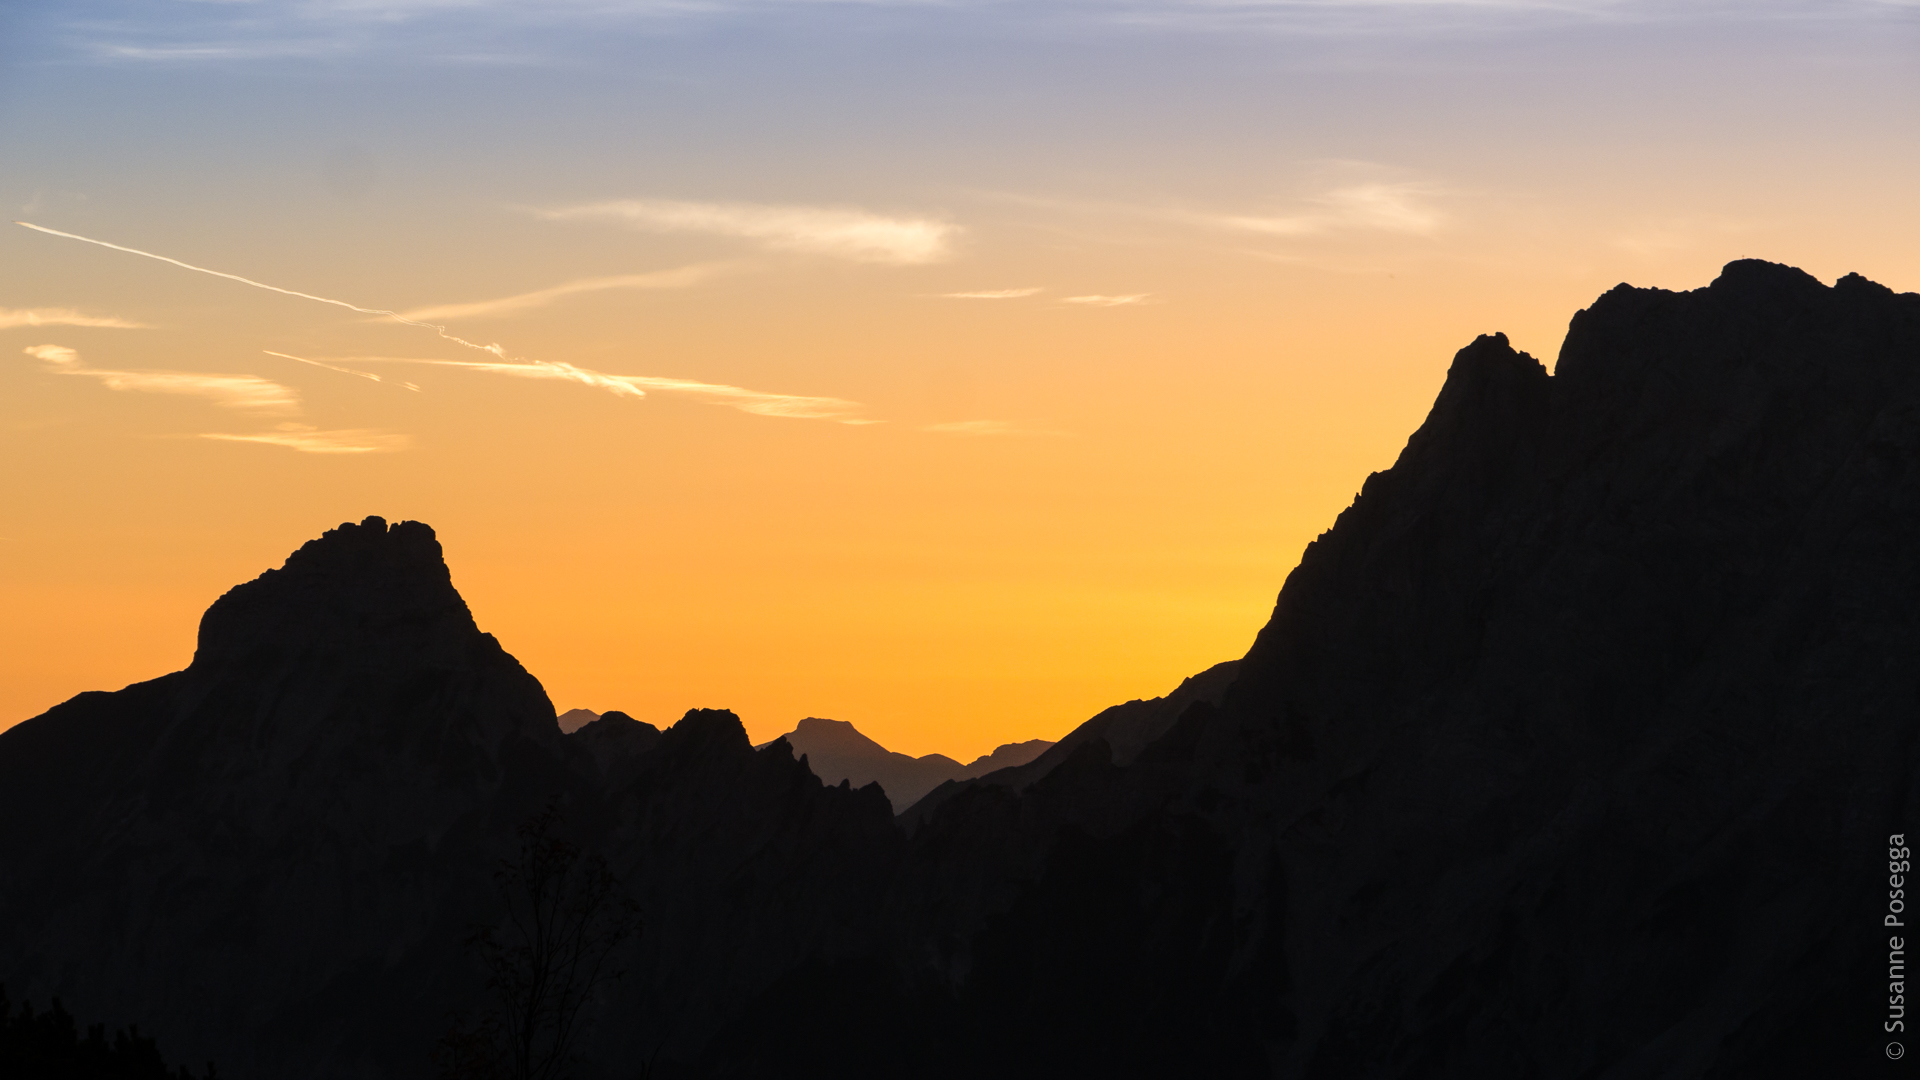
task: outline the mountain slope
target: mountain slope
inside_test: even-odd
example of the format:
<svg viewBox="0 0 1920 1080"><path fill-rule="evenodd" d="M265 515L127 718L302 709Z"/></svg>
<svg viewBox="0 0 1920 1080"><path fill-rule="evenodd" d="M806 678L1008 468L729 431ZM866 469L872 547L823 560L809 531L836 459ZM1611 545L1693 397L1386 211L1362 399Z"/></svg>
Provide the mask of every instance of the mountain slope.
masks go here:
<svg viewBox="0 0 1920 1080"><path fill-rule="evenodd" d="M1740 261L1707 288L1680 294L1620 286L1574 319L1555 376L1495 335L1461 350L1430 416L1401 455L1307 551L1219 707L1195 704L1127 769L1090 744L1022 795L982 789L949 800L915 836L922 907L970 879L977 901L951 900L952 919L975 929L963 982L1043 988L1073 1005L1023 1029L1015 1011L980 1061L1043 1061L1060 1046L1128 1046L1103 1068L1239 1047L1225 1074L1297 1077L1795 1077L1876 1065L1884 994L1869 976L1885 953L1886 850L1920 803L1920 369L1920 301L1851 276L1830 288L1791 268ZM1205 1008L1143 1042L1124 1021L1145 989L1125 978L1062 979L1078 971L1156 971ZM1219 959L1210 971L1167 967L1184 952ZM1244 1019L1200 1038L1188 1034L1223 1014Z"/></svg>
<svg viewBox="0 0 1920 1080"><path fill-rule="evenodd" d="M942 784L900 813L901 822L911 830L930 817L939 805L960 792L982 786L1004 786L1020 792L1080 750L1084 744L1097 740L1106 743L1115 763L1127 765L1150 744L1168 731L1188 706L1198 700L1217 705L1233 681L1240 662L1227 660L1185 680L1165 697L1135 700L1107 708L1025 762L1009 762L997 768L981 768L977 762L971 775L960 775Z"/></svg>
<svg viewBox="0 0 1920 1080"><path fill-rule="evenodd" d="M461 944L475 925L501 918L493 875L519 824L556 799L572 840L605 852L646 906L647 931L631 961L645 971L626 983L651 1023L607 1028L637 1060L681 1039L697 1048L737 1000L757 992L806 952L848 937L899 843L884 797L822 786L780 743L756 754L732 714L696 712L664 733L614 712L564 736L541 686L471 620L426 525L369 520L336 528L209 608L190 668L116 693L88 693L0 734L0 974L11 993L60 998L85 1014L165 1032L170 1054L220 1062L224 1076L421 1076L452 1011L481 1002L485 983ZM817 900L789 910L766 902L771 892L796 887Z"/></svg>
<svg viewBox="0 0 1920 1080"><path fill-rule="evenodd" d="M1005 744L965 765L941 754L929 754L917 758L890 750L859 732L850 722L807 717L790 733L783 736L795 754L805 756L813 773L830 785L845 780L857 789L876 782L886 793L891 805L898 810L911 806L937 785L1027 763L1054 745L1046 740L1032 740L1015 744Z"/></svg>
<svg viewBox="0 0 1920 1080"><path fill-rule="evenodd" d="M114 694L85 694L0 736L0 976L16 994L59 994L84 1015L155 1024L174 1052L245 1076L417 1076L445 1014L481 992L457 945L467 923L493 917L488 876L514 823L558 797L578 842L605 853L648 919L623 978L596 1006L582 1076L669 1076L1038 1076L1728 1078L1870 1075L1883 1056L1886 849L1920 804L1920 301L1851 276L1830 288L1788 267L1738 261L1704 290L1614 289L1575 317L1554 375L1495 335L1461 349L1427 421L1287 577L1269 622L1237 668L1189 679L1187 700L1084 728L1029 782L968 784L929 805L909 838L877 786L824 785L782 739L756 750L731 713L696 710L663 733L613 713L564 736L539 685L471 623L425 526L345 525L213 606L191 668Z"/></svg>

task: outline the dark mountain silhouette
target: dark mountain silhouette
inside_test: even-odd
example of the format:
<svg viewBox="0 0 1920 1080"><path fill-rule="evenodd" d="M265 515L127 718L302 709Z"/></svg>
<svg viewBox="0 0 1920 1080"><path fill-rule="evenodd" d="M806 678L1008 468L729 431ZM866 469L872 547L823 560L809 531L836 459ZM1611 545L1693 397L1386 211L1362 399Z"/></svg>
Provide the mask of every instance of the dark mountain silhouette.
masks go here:
<svg viewBox="0 0 1920 1080"><path fill-rule="evenodd" d="M1000 765L982 769L988 758L974 763L969 774L961 774L935 788L900 813L901 822L911 830L928 818L939 805L962 791L983 786L1002 786L1020 792L1074 754L1084 744L1098 739L1106 743L1116 764L1128 765L1144 748L1165 733L1192 702L1203 701L1216 706L1234 679L1240 662L1226 661L1187 679L1165 697L1131 701L1110 707L1073 730L1058 742L1047 746L1026 761L1003 760Z"/></svg>
<svg viewBox="0 0 1920 1080"><path fill-rule="evenodd" d="M514 843L514 829L558 796L576 841L609 854L658 928L635 951L647 966L627 985L652 1013L696 1041L714 1030L728 1006L870 914L898 835L883 797L821 786L781 745L756 754L732 714L697 711L665 733L613 713L567 737L540 685L471 620L426 525L369 520L339 527L212 605L189 669L114 693L87 693L0 734L0 980L32 997L59 996L82 1015L141 1019L186 1060L218 1060L233 1077L420 1076L451 1011L480 1001L483 981L462 945L472 925L497 921L491 872ZM799 889L806 905L767 904L776 887Z"/></svg>
<svg viewBox="0 0 1920 1080"><path fill-rule="evenodd" d="M637 756L654 748L660 740L660 731L652 725L635 720L623 712L610 711L572 730L571 741L589 752L604 774L614 771Z"/></svg>
<svg viewBox="0 0 1920 1080"><path fill-rule="evenodd" d="M916 757L891 751L858 731L851 723L819 718L802 719L794 731L782 737L797 755L805 757L812 772L830 785L846 780L856 789L877 782L895 809L909 808L937 786L1028 763L1055 744L1043 739L1003 745L965 765L940 753Z"/></svg>
<svg viewBox="0 0 1920 1080"><path fill-rule="evenodd" d="M1238 670L1190 679L1181 707L1130 702L1063 740L1039 775L954 786L903 829L878 786L823 785L783 739L755 750L731 713L696 710L663 732L611 714L564 736L539 685L471 622L424 525L344 525L213 605L189 669L112 694L85 694L0 737L0 980L89 1016L140 1018L188 1060L218 1059L237 1076L419 1076L447 1011L478 999L477 975L456 946L464 926L489 920L487 876L519 822L556 797L575 843L606 856L646 920L623 979L593 1008L581 1076L662 1076L1038 1076L1724 1078L1864 1075L1885 1061L1887 846L1920 805L1920 299L1849 276L1830 288L1789 267L1745 261L1692 293L1617 287L1574 318L1554 375L1495 334L1463 348L1421 430L1307 551Z"/></svg>

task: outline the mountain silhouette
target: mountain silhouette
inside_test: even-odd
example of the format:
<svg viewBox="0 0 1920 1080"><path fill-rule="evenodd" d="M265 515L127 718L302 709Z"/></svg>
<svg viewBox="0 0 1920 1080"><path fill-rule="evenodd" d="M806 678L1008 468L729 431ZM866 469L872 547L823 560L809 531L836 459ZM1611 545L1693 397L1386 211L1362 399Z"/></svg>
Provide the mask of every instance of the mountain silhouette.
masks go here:
<svg viewBox="0 0 1920 1080"><path fill-rule="evenodd" d="M969 766L970 772L955 776L903 810L899 818L910 830L926 820L939 805L960 792L983 786L1001 786L1020 792L1071 756L1084 744L1098 739L1106 743L1116 764L1127 765L1147 746L1166 732L1190 704L1199 701L1217 704L1238 671L1238 661L1226 661L1187 679L1165 697L1131 701L1110 707L1074 729L1057 743L1049 744L1023 762L1000 757L998 765L986 758Z"/></svg>
<svg viewBox="0 0 1920 1080"><path fill-rule="evenodd" d="M235 1077L420 1076L447 1012L481 999L481 979L459 947L467 926L497 918L489 878L519 822L554 801L578 844L605 855L646 922L583 1039L580 1077L1007 1076L1731 1078L1864 1075L1884 1058L1887 875L1920 800L1920 300L1850 275L1830 287L1791 267L1743 260L1689 293L1618 286L1574 317L1553 373L1494 334L1458 352L1427 421L1302 557L1247 655L1159 699L1109 709L1030 762L938 790L898 819L879 785L824 784L785 737L755 749L733 713L696 709L663 732L613 712L565 735L541 686L469 617L425 525L344 524L210 608L189 669L112 693L86 693L0 735L0 975L9 991L154 1033L186 1061L216 1060Z"/></svg>
<svg viewBox="0 0 1920 1080"><path fill-rule="evenodd" d="M813 773L830 785L846 779L856 789L877 782L893 806L902 810L915 804L937 786L1027 764L1055 744L1039 739L1003 745L965 765L940 753L915 757L891 751L858 731L851 723L819 718L802 719L794 731L782 736L795 754L805 757Z"/></svg>

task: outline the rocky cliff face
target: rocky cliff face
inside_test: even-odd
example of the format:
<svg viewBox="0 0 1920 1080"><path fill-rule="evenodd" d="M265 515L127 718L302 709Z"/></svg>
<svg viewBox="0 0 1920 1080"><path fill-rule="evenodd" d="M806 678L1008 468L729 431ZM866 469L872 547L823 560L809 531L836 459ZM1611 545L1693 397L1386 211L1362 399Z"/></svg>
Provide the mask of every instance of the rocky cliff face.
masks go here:
<svg viewBox="0 0 1920 1080"><path fill-rule="evenodd" d="M648 924L619 987L598 1004L585 1075L629 1075L656 1056L661 1076L1770 1077L1858 1075L1882 1058L1885 846L1920 803L1920 300L1850 277L1830 288L1790 268L1744 261L1693 293L1617 288L1576 317L1554 375L1495 335L1461 350L1427 422L1305 555L1246 659L1172 708L1122 708L1062 741L1039 776L948 791L906 835L877 787L824 786L782 740L755 750L732 714L697 710L664 732L612 714L564 736L539 685L471 623L425 526L345 525L214 605L189 670L112 694L86 694L0 737L0 975L21 995L61 994L78 1012L161 1031L170 1052L238 1076L418 1076L445 1013L479 991L456 946L466 922L491 917L487 876L513 824L559 797L578 840L604 852L640 901Z"/></svg>
<svg viewBox="0 0 1920 1080"><path fill-rule="evenodd" d="M1851 276L1830 289L1792 268L1743 261L1691 294L1618 287L1575 318L1555 375L1494 335L1461 350L1430 416L1391 470L1369 478L1354 505L1308 550L1218 709L1196 704L1127 770L1088 754L1017 800L974 792L933 813L925 838L951 847L997 818L1002 881L1025 881L1004 916L978 914L979 943L1010 936L1030 994L1074 966L1035 964L1063 929L1109 920L1090 956L1155 971L1186 931L1189 956L1219 955L1218 967L1161 979L1237 1023L1196 1042L1168 1029L1131 1054L1232 1052L1240 1074L1288 1076L1799 1076L1872 1067L1882 1055L1885 847L1920 805L1920 676L1920 301ZM1026 1040L1032 1054L1065 1041L1135 1037L1115 1020L1144 988L1111 977L1074 984L1073 1006ZM1183 860L1213 870L1169 878L1163 867ZM1087 875L1107 875L1097 898L1082 892Z"/></svg>

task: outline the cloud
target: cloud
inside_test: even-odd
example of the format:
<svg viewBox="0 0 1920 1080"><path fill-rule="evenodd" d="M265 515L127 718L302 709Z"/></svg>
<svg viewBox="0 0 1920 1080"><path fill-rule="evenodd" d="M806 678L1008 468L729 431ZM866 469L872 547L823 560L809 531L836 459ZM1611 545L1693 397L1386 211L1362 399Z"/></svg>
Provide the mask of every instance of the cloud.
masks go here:
<svg viewBox="0 0 1920 1080"><path fill-rule="evenodd" d="M1203 222L1219 227L1277 236L1300 237L1343 231L1365 230L1429 236L1443 226L1445 217L1422 200L1432 192L1428 186L1415 183L1369 183L1336 189L1310 201L1315 208L1298 214L1273 216L1220 215L1200 217Z"/></svg>
<svg viewBox="0 0 1920 1080"><path fill-rule="evenodd" d="M324 297L261 282L238 275L195 265L163 255L66 232L28 222L16 220L14 224L41 233L147 258L199 273L239 283L258 289L338 307L364 314L387 317L404 324L434 331L441 338L469 348L504 357L504 350L497 344L483 345L449 334L444 326L413 320L392 310L368 308L338 299Z"/></svg>
<svg viewBox="0 0 1920 1080"><path fill-rule="evenodd" d="M0 329L23 327L61 326L137 329L150 327L143 324L114 317L84 315L72 309L61 308L10 309L0 307Z"/></svg>
<svg viewBox="0 0 1920 1080"><path fill-rule="evenodd" d="M395 357L354 357L349 362L368 363L407 363L458 368L511 377L573 382L610 392L618 396L645 397L649 391L677 394L731 407L757 415L807 419L833 420L850 424L875 423L852 415L864 407L859 403L831 397L776 394L727 385L661 377L609 374L563 362L547 361L474 361Z"/></svg>
<svg viewBox="0 0 1920 1080"><path fill-rule="evenodd" d="M351 375L381 383L389 382L384 377L371 373L359 371L289 354L267 350L262 350L264 354L291 360L328 370ZM420 392L420 387L410 382L399 382L394 384L415 392Z"/></svg>
<svg viewBox="0 0 1920 1080"><path fill-rule="evenodd" d="M418 321L466 319L508 316L533 308L542 307L564 297L584 293L622 289L672 289L689 287L710 279L723 271L725 267L708 264L649 273L581 279L530 292L490 300L425 307L401 313L405 318Z"/></svg>
<svg viewBox="0 0 1920 1080"><path fill-rule="evenodd" d="M17 224L35 231L140 256L264 290L392 319L400 323L432 331L444 340L497 357L492 362L370 357L361 359L371 361L386 360L460 367L524 378L554 379L577 382L621 395L643 397L648 389L687 394L762 415L861 422L851 415L862 407L859 403L828 397L770 394L726 385L641 376L610 375L561 362L510 358L499 344L482 345L448 333L445 326L413 319L392 310L368 308L350 302L282 288L221 271L197 266L165 256L16 220ZM165 387L166 392L211 392L186 389L195 378L211 388L211 380L225 380L228 395L240 395L242 380L278 389L292 412L293 391L253 376L193 376L182 373L137 373L84 371L76 368L73 372L148 381L148 386L114 385L118 388L163 390L157 379L166 375L174 380ZM303 362L318 363L284 353L274 354ZM58 346L46 346L64 353L71 361L73 353ZM364 377L377 378L351 369L334 368Z"/></svg>
<svg viewBox="0 0 1920 1080"><path fill-rule="evenodd" d="M938 433L980 437L985 436L1040 435L1055 436L1065 433L1049 430L1021 428L1009 421L981 419L934 424L923 427L923 431Z"/></svg>
<svg viewBox="0 0 1920 1080"><path fill-rule="evenodd" d="M930 218L890 217L855 209L730 203L708 203L660 200L623 200L537 212L548 220L612 220L643 230L726 236L755 241L771 249L837 257L858 261L908 265L936 262L948 257L960 227Z"/></svg>
<svg viewBox="0 0 1920 1080"><path fill-rule="evenodd" d="M1116 295L1088 295L1062 298L1062 303L1101 307L1112 307L1132 305L1144 302L1151 294L1144 293L1140 294Z"/></svg>
<svg viewBox="0 0 1920 1080"><path fill-rule="evenodd" d="M966 299L1007 299L1022 298L1034 295L1044 291L1039 287L940 294L943 298Z"/></svg>
<svg viewBox="0 0 1920 1080"><path fill-rule="evenodd" d="M283 422L274 432L257 434L205 433L200 438L220 441L253 443L280 446L306 453L331 454L355 454L392 452L407 449L410 445L409 436L364 429L320 430L310 426Z"/></svg>
<svg viewBox="0 0 1920 1080"><path fill-rule="evenodd" d="M266 415L296 414L299 410L298 397L292 388L257 376L156 370L136 371L94 369L84 365L74 350L57 344L27 347L24 352L53 366L57 373L94 378L112 390L197 396L209 399L220 406Z"/></svg>

